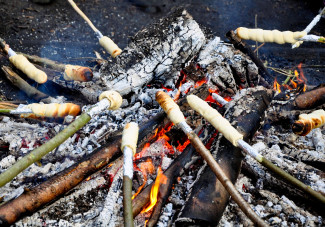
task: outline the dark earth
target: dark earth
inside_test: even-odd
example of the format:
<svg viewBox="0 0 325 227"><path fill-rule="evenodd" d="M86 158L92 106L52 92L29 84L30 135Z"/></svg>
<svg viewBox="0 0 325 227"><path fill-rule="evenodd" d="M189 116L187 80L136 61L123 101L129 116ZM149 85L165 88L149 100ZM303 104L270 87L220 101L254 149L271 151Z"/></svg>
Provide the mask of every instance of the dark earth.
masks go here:
<svg viewBox="0 0 325 227"><path fill-rule="evenodd" d="M95 0L91 1L81 0L74 1L92 21L101 32L114 40L122 49L126 46L133 35L147 25L167 15L175 9L181 7L187 9L200 24L211 30L213 34L226 40L225 33L240 26L255 28L255 17L257 17L257 24L259 28L285 30L303 30L324 6L323 0L313 1L291 0L267 0L263 1L255 0L208 0L204 1L194 0L189 1L181 0ZM88 64L86 57L95 57L94 51L101 53L104 58L109 57L103 53L103 49L99 46L98 41L92 30L65 0L54 0L48 4L35 3L29 0L0 0L0 36L16 51L32 54L58 61L62 63L71 63ZM284 45L268 44L259 49L259 56L271 66L290 69L302 62L305 66L304 71L310 85L317 85L323 82L325 51L325 44L315 43L304 43L300 48L293 50L289 44ZM3 99L12 100L26 100L25 96L10 84L0 72L0 92ZM325 19L322 19L312 31L311 34L324 35ZM6 58L0 55L0 65L9 64ZM255 45L254 41L249 44ZM272 72L274 76L278 76Z"/></svg>

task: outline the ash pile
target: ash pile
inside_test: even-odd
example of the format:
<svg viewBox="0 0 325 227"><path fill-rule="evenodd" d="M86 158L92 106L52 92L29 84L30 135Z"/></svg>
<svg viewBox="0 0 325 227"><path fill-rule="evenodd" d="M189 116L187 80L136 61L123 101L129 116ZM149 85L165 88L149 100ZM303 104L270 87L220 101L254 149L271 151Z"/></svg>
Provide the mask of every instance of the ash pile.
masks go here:
<svg viewBox="0 0 325 227"><path fill-rule="evenodd" d="M51 81L42 84L66 93L40 99L43 103L62 102L72 102L82 105L84 111L88 110L97 100L102 91L115 90L123 96L122 106L117 110L106 110L95 116L81 129L57 148L29 167L0 189L3 206L27 194L31 203L19 202L9 216L3 215L0 206L0 218L4 225L8 219L14 220L16 226L123 226L123 164L122 153L119 149L122 129L130 121L140 124L140 131L137 153L134 158L133 201L133 211L136 226L153 225L163 226L216 225L224 226L239 225L249 226L253 224L244 214L232 199L205 162L190 144L186 136L179 127L172 125L155 100L156 91L164 91L177 101L189 124L200 137L242 196L250 205L257 215L270 225L289 226L321 226L325 224L320 208L323 204L281 179L230 143L207 122L188 106L185 97L192 93L209 102L211 106L221 112L255 149L269 160L320 193L325 194L324 169L324 130L317 128L306 136L299 136L293 133L290 125L303 113L309 113L322 106L323 86L304 93L297 89L286 92L275 92L269 85L270 77L257 62L232 45L212 36L207 29L201 27L186 11L178 10L137 33L118 58L96 61L101 63L95 67L93 80L85 82L66 82L56 73L49 71ZM65 128L71 117L55 121L26 119L9 115L1 117L0 128L2 149L0 165L0 171L4 172L20 158L46 142ZM62 180L78 168L89 164L96 166L85 174L81 169L80 180L76 187L65 187L59 191L56 187L58 175ZM317 91L318 97L314 105L302 106L299 97ZM38 199L39 191L50 192L55 197ZM223 106L216 101L214 94L218 94L228 100ZM159 187L154 204L150 199L154 186ZM97 158L105 153L110 153L104 158ZM160 182L155 179L159 174Z"/></svg>

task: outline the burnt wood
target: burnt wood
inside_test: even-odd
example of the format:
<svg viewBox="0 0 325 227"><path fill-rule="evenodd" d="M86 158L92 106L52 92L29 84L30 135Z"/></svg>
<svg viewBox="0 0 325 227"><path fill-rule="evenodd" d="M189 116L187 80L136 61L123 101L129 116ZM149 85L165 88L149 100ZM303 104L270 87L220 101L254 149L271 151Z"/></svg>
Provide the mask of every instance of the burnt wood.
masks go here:
<svg viewBox="0 0 325 227"><path fill-rule="evenodd" d="M219 221L228 202L229 198L229 194L219 181L217 179L210 168L206 168L193 187L185 205L176 223L177 226L202 225L216 225ZM273 94L271 90L259 90L244 96L237 100L232 101L231 107L227 110L226 117L230 122L234 122L234 127L244 135L245 140L249 140L254 134L260 125L260 121L272 98ZM223 137L221 137L220 141L218 141L216 160L230 180L235 183L241 168L241 164L244 157L239 148L235 148L232 144ZM242 113L234 115L235 111L240 111Z"/></svg>
<svg viewBox="0 0 325 227"><path fill-rule="evenodd" d="M256 65L257 66L262 77L260 81L260 83L264 86L268 88L270 88L270 84L272 84L274 80L274 79L270 74L265 67L263 63L256 55L252 49L241 39L240 39L232 30L228 32L227 31L226 36L234 46L237 49L249 56Z"/></svg>

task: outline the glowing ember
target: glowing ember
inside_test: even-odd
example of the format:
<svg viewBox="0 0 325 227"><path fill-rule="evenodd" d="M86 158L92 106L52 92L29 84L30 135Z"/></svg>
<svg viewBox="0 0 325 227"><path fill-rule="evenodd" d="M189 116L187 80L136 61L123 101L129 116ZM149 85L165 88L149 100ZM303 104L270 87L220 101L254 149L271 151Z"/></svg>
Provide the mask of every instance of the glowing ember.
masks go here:
<svg viewBox="0 0 325 227"><path fill-rule="evenodd" d="M203 80L196 82L196 84L194 85L194 89L195 88L199 87L207 82L207 80L205 77Z"/></svg>
<svg viewBox="0 0 325 227"><path fill-rule="evenodd" d="M141 172L143 176L143 184L139 187L137 191L132 197L133 200L142 190L145 185L146 185L148 177L148 173L153 175L155 167L154 166L151 159L149 159L144 162L141 162L140 164L140 168L137 167Z"/></svg>
<svg viewBox="0 0 325 227"><path fill-rule="evenodd" d="M182 152L188 145L189 143L190 145L190 140L187 139L183 144L181 144L178 142L179 145L178 145L176 149L180 152Z"/></svg>
<svg viewBox="0 0 325 227"><path fill-rule="evenodd" d="M156 204L158 199L157 200L159 190L159 186L162 184L166 184L167 182L167 178L163 173L162 169L159 167L158 166L157 176L154 184L151 189L150 198L150 202L149 206L142 211L142 213L150 211L155 205Z"/></svg>
<svg viewBox="0 0 325 227"><path fill-rule="evenodd" d="M173 90L173 89L165 87L162 85L162 88L166 90L168 92Z"/></svg>
<svg viewBox="0 0 325 227"><path fill-rule="evenodd" d="M138 160L142 158L150 146L150 143L146 143L143 148L140 152L135 154L134 159L134 160Z"/></svg>

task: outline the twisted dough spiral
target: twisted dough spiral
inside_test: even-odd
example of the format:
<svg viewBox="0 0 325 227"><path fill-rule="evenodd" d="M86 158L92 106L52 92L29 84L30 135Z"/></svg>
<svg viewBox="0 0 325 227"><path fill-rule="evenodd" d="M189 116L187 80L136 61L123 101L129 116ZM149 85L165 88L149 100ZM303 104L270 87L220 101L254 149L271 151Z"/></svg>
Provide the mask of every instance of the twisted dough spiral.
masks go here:
<svg viewBox="0 0 325 227"><path fill-rule="evenodd" d="M42 104L34 103L27 106L34 112L32 113L36 115L36 116L47 117L64 117L68 115L70 115L75 116L79 114L80 110L80 106L72 103L59 104L55 103L47 104ZM28 114L27 116L23 116L25 117L29 117Z"/></svg>
<svg viewBox="0 0 325 227"><path fill-rule="evenodd" d="M292 44L297 42L299 38L303 37L303 36L307 35L307 33L303 31L299 32L295 32L287 31L282 32L277 30L270 30L254 29L250 29L243 27L238 27L236 31L239 38L247 40L251 40L261 42L274 42L279 44L290 43Z"/></svg>

